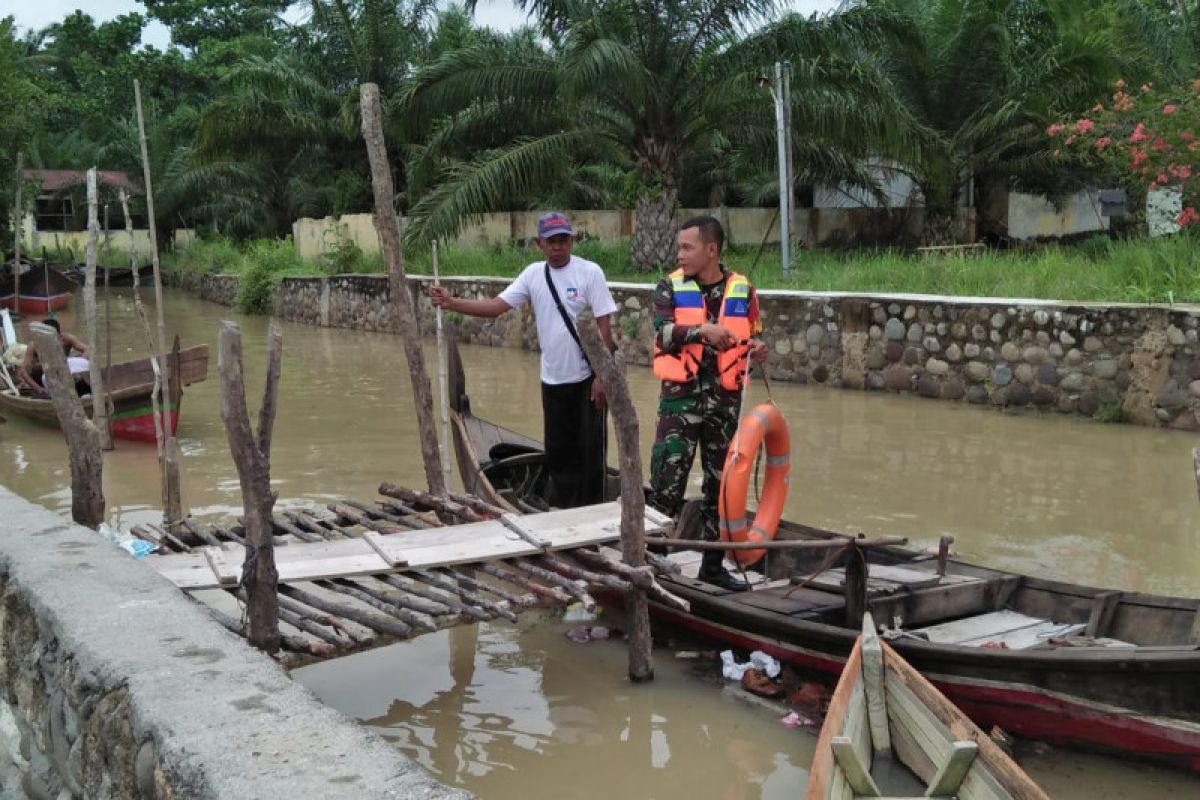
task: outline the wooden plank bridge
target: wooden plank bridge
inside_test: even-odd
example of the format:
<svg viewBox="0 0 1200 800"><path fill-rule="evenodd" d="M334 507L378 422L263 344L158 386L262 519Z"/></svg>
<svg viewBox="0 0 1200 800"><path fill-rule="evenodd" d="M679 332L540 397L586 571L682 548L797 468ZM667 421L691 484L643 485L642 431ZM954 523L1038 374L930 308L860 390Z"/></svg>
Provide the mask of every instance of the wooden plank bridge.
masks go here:
<svg viewBox="0 0 1200 800"><path fill-rule="evenodd" d="M372 504L346 500L318 509L284 510L274 515L275 560L279 575L279 609L284 648L293 663L336 656L457 625L498 618L515 621L521 611L544 604L594 603L589 591L595 588L628 592L636 584L650 584L652 595L673 604L684 603L661 589L647 571L639 572L623 564L618 550L609 546L620 540L620 505L613 503L527 515L512 515L467 495L444 499L383 483L383 498ZM241 576L247 548L241 525L201 525L189 519L175 535L153 525L136 526L132 533L161 547L147 562L183 590L203 599L221 624L244 636L243 623L228 612L232 605L222 594L239 604L246 602ZM644 526L648 532L669 532L671 519L647 507ZM656 568L678 572L678 567L667 559L651 556Z"/></svg>

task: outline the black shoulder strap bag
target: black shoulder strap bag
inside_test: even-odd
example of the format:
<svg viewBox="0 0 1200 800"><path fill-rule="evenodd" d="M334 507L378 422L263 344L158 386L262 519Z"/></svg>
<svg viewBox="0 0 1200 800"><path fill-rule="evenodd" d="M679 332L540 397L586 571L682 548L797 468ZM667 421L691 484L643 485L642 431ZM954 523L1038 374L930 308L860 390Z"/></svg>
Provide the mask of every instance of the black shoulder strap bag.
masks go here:
<svg viewBox="0 0 1200 800"><path fill-rule="evenodd" d="M551 272L551 268L547 260L545 264L545 278L552 297L564 323L570 335L579 347L584 359L595 374L595 369L591 365L578 334L575 326L570 316L567 312L562 302L552 279Z"/></svg>

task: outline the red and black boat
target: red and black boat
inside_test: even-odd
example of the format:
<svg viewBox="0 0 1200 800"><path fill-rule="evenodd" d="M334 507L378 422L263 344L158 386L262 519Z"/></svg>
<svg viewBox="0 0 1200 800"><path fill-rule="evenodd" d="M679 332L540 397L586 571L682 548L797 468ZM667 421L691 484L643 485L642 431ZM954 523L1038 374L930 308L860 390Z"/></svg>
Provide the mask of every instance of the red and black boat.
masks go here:
<svg viewBox="0 0 1200 800"><path fill-rule="evenodd" d="M869 611L890 645L980 726L994 726L1033 739L1161 762L1200 772L1200 600L1113 590L1033 577L897 547L859 547L851 536L784 521L777 538L828 544L811 549L771 550L756 567L755 590L736 594L694 579L699 555L692 550L670 554L681 565L682 574L658 576L665 588L690 601L690 613L651 603L656 619L745 650L758 650L836 681L861 630L862 610ZM537 441L479 418L470 409L455 348L451 349L452 428L464 487L495 504L526 512L541 505L529 497L543 489L546 481Z"/></svg>

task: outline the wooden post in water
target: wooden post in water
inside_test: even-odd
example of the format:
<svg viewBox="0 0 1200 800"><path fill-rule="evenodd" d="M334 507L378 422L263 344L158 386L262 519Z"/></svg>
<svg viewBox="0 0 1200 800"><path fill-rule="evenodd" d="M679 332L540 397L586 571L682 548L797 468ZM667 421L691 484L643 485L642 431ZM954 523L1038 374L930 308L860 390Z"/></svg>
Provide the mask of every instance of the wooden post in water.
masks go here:
<svg viewBox="0 0 1200 800"><path fill-rule="evenodd" d="M164 439L164 430L161 406L159 402L159 396L162 383L161 376L161 368L149 322L141 296L140 279L137 258L136 244L133 237L133 227L129 212L128 197L123 188L118 193L125 221L126 230L130 240L130 253L134 303L151 353L149 358L154 376L154 384L151 396L152 415L155 427L157 452L163 484L162 495L165 499L167 492L165 485L166 477L163 467Z"/></svg>
<svg viewBox="0 0 1200 800"><path fill-rule="evenodd" d="M433 412L432 390L421 346L420 326L408 287L403 262L400 224L393 207L394 188L383 135L379 86L366 82L360 88L363 137L366 143L371 170L375 205L374 222L389 268L389 289L408 364L416 409L417 424L427 483L431 494L446 497L447 489L443 476L437 438L437 427Z"/></svg>
<svg viewBox="0 0 1200 800"><path fill-rule="evenodd" d="M451 455L448 387L449 385L448 366L443 323L443 310L440 306L435 309L437 354L438 362L441 450L443 480L448 492L451 485ZM435 287L439 286L440 282L437 239L431 242L431 262Z"/></svg>
<svg viewBox="0 0 1200 800"><path fill-rule="evenodd" d="M178 533L183 516L179 467L179 450L172 425L171 386L169 378L164 370L159 376L161 380L162 425L164 436L164 442L160 460L164 475L163 488L164 526L173 533ZM157 351L160 367L165 361L167 348L163 301L162 283L153 200L152 183L139 81L134 79L135 102L147 208L147 222L151 245L151 261L155 287L157 326Z"/></svg>
<svg viewBox="0 0 1200 800"><path fill-rule="evenodd" d="M89 355L89 383L91 388L93 412L92 419L99 434L100 447L104 450L113 450L113 444L109 420L103 370L99 360L100 351L97 330L96 279L99 233L97 173L94 167L86 172L86 187L88 210L88 234L85 253L85 280L83 292L86 338Z"/></svg>
<svg viewBox="0 0 1200 800"><path fill-rule="evenodd" d="M13 268L14 296L13 308L10 315L13 320L20 319L20 276L21 236L24 220L22 204L23 174L23 152L18 152L17 156L16 177L16 190L12 216L14 235L14 255Z"/></svg>
<svg viewBox="0 0 1200 800"><path fill-rule="evenodd" d="M98 429L87 417L67 365L66 358L54 329L41 323L35 323L30 326L39 358L43 366L52 401L68 444L72 498L72 518L76 523L95 529L104 521L105 507L102 478L103 462Z"/></svg>
<svg viewBox="0 0 1200 800"><path fill-rule="evenodd" d="M1197 485L1198 496L1200 496L1200 449L1194 448L1192 452L1195 474Z"/></svg>
<svg viewBox="0 0 1200 800"><path fill-rule="evenodd" d="M625 563L634 569L645 569L645 506L637 413L629 393L622 364L607 351L590 307L581 312L576 321L581 342L598 379L604 382L614 422L620 465L621 495L621 540ZM636 589L627 593L629 640L629 678L635 682L651 681L654 676L651 634L647 593Z"/></svg>
<svg viewBox="0 0 1200 800"><path fill-rule="evenodd" d="M241 581L247 593L248 641L271 655L279 651L280 644L277 589L278 575L274 560L272 511L276 497L270 486L270 447L277 402L282 346L282 330L274 320L270 323L267 357L267 381L259 416L257 435L251 428L247 409L243 371L240 329L236 323L227 320L220 323L218 366L221 383L220 413L225 425L230 449L239 477L243 503L246 537L246 552Z"/></svg>

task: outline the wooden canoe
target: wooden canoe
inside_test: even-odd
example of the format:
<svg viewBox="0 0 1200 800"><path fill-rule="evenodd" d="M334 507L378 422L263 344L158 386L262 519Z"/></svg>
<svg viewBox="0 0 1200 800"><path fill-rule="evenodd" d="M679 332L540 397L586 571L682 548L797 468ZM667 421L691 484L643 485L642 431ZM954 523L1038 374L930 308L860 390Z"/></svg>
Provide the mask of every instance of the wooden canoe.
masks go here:
<svg viewBox="0 0 1200 800"><path fill-rule="evenodd" d="M73 279L56 268L45 265L40 266L24 263L21 266L20 297L14 297L13 265L7 264L4 276L0 278L0 307L15 309L22 314L43 315L66 308L70 303L73 291L79 286Z"/></svg>
<svg viewBox="0 0 1200 800"><path fill-rule="evenodd" d="M761 650L831 683L840 674L860 631L854 600L847 604L844 565L858 558L866 568L866 605L877 624L897 628L890 644L979 725L1055 744L1156 761L1200 772L1200 600L1113 590L1027 576L949 558L942 569L930 555L900 547L855 548L833 561L828 545L847 546L853 537L784 520L776 538L816 543L817 550L768 551L765 562L758 564L755 591L734 594L695 579L699 556L696 552L671 554L683 564L683 575L660 575L664 588L690 601L690 613L650 602L657 620L748 651ZM527 462L538 458L539 442L477 417L470 410L459 363L455 382L455 445L463 485L498 505L521 508L520 482L492 481L503 461L494 458L498 445L519 445Z"/></svg>
<svg viewBox="0 0 1200 800"><path fill-rule="evenodd" d="M862 632L849 655L828 708L809 775L806 800L852 800L859 797L908 798L919 796L964 800L1050 800L1043 790L988 736L876 634L874 619L865 615Z"/></svg>
<svg viewBox="0 0 1200 800"><path fill-rule="evenodd" d="M105 385L112 401L113 409L111 424L114 438L152 443L156 441L151 400L154 383L153 369L149 357L112 365L106 372ZM177 432L183 387L205 380L207 376L209 355L207 345L199 345L168 354L168 367L177 378L171 384L171 396L169 404L169 436ZM58 427L58 418L51 399L13 395L10 389L0 390L0 409L54 427ZM85 412L90 416L92 412L91 402L83 402Z"/></svg>

